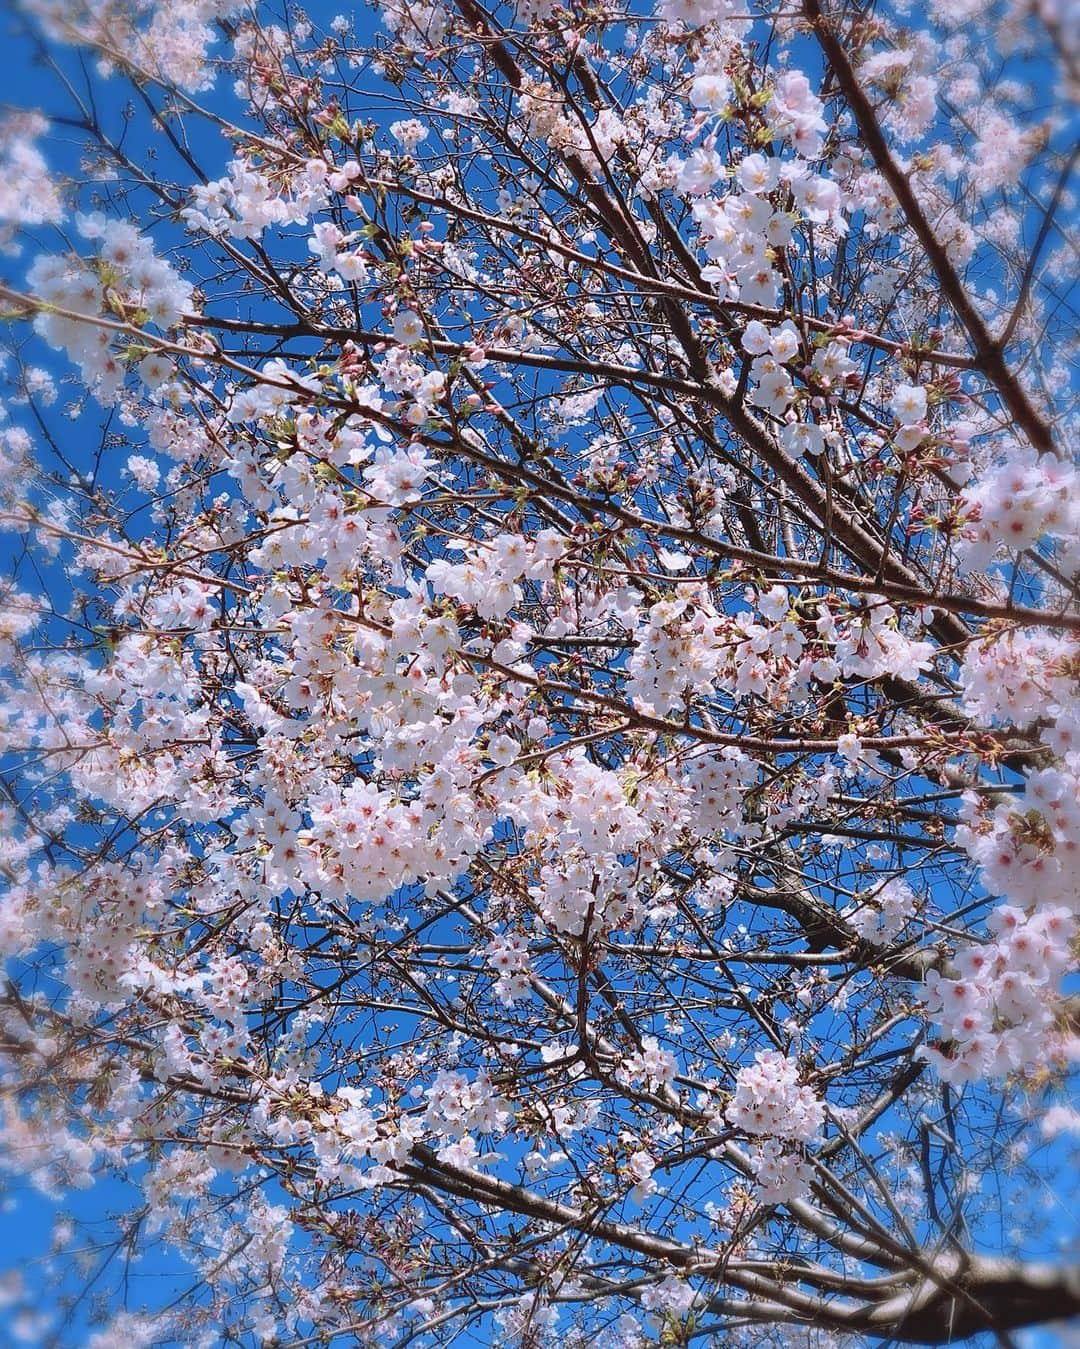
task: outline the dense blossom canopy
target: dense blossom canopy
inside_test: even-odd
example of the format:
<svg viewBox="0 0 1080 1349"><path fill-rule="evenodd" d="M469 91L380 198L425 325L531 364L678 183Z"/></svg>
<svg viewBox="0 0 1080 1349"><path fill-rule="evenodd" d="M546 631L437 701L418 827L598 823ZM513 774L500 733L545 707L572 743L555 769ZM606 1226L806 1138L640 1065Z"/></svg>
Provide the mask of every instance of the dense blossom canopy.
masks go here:
<svg viewBox="0 0 1080 1349"><path fill-rule="evenodd" d="M108 1297L35 1308L32 1277L2 1284L13 1327L58 1345L837 1345L957 1342L1080 1313L1080 1271L1044 1256L1065 1229L1062 1139L1080 1125L1066 1089L1079 1044L1071 992L1080 908L1080 474L1071 453L1076 240L1070 237L1077 33L1058 1L660 0L660 5L404 0L330 18L230 0L25 0L22 20L41 57L41 107L0 119L0 271L9 357L0 441L0 515L11 561L0 587L0 957L0 1168L55 1200L96 1184L119 1213L110 1232L59 1222L54 1256L69 1290L91 1243L116 1252ZM155 1247L186 1264L181 1295L145 1304L119 1275Z"/></svg>

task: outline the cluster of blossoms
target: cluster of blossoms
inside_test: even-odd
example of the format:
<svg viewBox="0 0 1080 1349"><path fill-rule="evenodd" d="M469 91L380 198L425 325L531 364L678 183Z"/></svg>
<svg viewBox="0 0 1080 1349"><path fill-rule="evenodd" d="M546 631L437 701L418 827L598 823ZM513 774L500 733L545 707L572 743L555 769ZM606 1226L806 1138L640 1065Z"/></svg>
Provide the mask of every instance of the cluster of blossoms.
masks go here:
<svg viewBox="0 0 1080 1349"><path fill-rule="evenodd" d="M742 193L719 199L707 195L726 170L713 149L694 150L689 160L679 163L676 187L693 198L692 210L700 232L701 245L709 261L701 274L722 297L774 309L781 278L772 265L778 252L791 245L795 221L791 215L775 208L769 196L782 188L790 191L804 218L844 230L839 212L840 196L834 182L810 173L802 161L788 161L777 167L777 162L756 154L743 159L737 174Z"/></svg>
<svg viewBox="0 0 1080 1349"><path fill-rule="evenodd" d="M419 427L432 416L444 395L447 377L441 369L426 370L420 362L411 358L406 347L392 348L379 366L379 379L384 389L394 394L408 396L400 403L396 400L385 405L388 412L402 408L407 424Z"/></svg>
<svg viewBox="0 0 1080 1349"><path fill-rule="evenodd" d="M751 1135L764 1135L805 1143L817 1137L824 1123L824 1105L811 1088L800 1083L798 1061L775 1050L769 1049L758 1052L753 1063L740 1068L737 1074L734 1095L725 1112L729 1123Z"/></svg>
<svg viewBox="0 0 1080 1349"><path fill-rule="evenodd" d="M693 199L693 211L709 263L702 273L722 297L772 308L775 304L781 277L775 266L779 255L792 243L794 224L801 219L843 235L847 228L841 213L842 197L834 180L810 170L809 161L819 153L826 126L821 103L800 71L781 74L771 94L768 133L777 140L790 140L798 157L786 160L754 151L743 156L734 168L726 165L712 137L685 158L674 156L666 168L677 192ZM725 110L731 93L730 82L711 56L703 58L696 67L688 95L702 123ZM718 198L708 195L733 172L739 190ZM781 196L789 192L795 207L794 216L780 206Z"/></svg>
<svg viewBox="0 0 1080 1349"><path fill-rule="evenodd" d="M531 887L529 893L543 922L554 931L580 936L587 931L603 932L637 922L640 917L640 909L631 896L635 875L634 868L626 866L607 854L589 854L579 846L563 847L558 849L558 856L542 865L538 885Z"/></svg>
<svg viewBox="0 0 1080 1349"><path fill-rule="evenodd" d="M93 1185L99 1158L95 1148L75 1129L68 1129L59 1124L46 1135L34 1126L13 1103L5 1101L0 1108L0 1137L4 1141L0 1159L0 1172L26 1179L43 1195L58 1199L69 1189L88 1189ZM30 1053L37 1051L39 1066L47 1062L48 1052L56 1046L46 1043L28 1044L25 1049Z"/></svg>
<svg viewBox="0 0 1080 1349"><path fill-rule="evenodd" d="M336 273L342 282L362 282L367 278L368 261L362 250L354 247L358 240L358 231L346 235L331 221L323 221L315 225L308 247L323 272L327 274Z"/></svg>
<svg viewBox="0 0 1080 1349"><path fill-rule="evenodd" d="M424 1117L425 1126L445 1142L439 1154L442 1159L457 1165L468 1165L477 1155L472 1133L489 1134L504 1130L511 1119L508 1103L499 1095L486 1073L470 1080L463 1073L455 1071L441 1071L426 1092L427 1106Z"/></svg>
<svg viewBox="0 0 1080 1349"><path fill-rule="evenodd" d="M795 397L795 388L786 365L802 357L802 339L793 322L789 320L770 330L764 323L753 319L745 329L740 342L742 349L751 357L750 376L755 386L750 398L756 405L782 418ZM820 453L825 441L819 429L813 439L802 446L802 452Z"/></svg>
<svg viewBox="0 0 1080 1349"><path fill-rule="evenodd" d="M28 955L44 937L67 947L69 985L87 1005L116 1005L139 983L135 972L140 961L139 932L163 911L164 889L158 879L112 866L100 868L86 888L75 885L73 874L57 869L38 881L52 886L51 891L39 889L39 885L13 887L5 898L0 934L0 954L7 958ZM44 905L42 895L50 896Z"/></svg>
<svg viewBox="0 0 1080 1349"><path fill-rule="evenodd" d="M551 575L554 565L565 549L565 543L555 531L543 531L534 540L527 540L520 535L502 534L496 536L479 548L470 546L468 559L460 564L440 559L429 564L425 576L439 592L474 607L481 617L491 619L505 618L523 597L519 582L524 578L545 578Z"/></svg>
<svg viewBox="0 0 1080 1349"><path fill-rule="evenodd" d="M644 1288L641 1293L640 1300L642 1307L651 1312L661 1314L664 1319L671 1317L680 1322L701 1300L701 1296L688 1281L669 1274L659 1281Z"/></svg>
<svg viewBox="0 0 1080 1349"><path fill-rule="evenodd" d="M891 673L914 681L930 667L934 645L903 630L893 606L880 601L837 611L820 604L812 624L800 620L787 587L778 585L763 593L747 592L747 601L759 610L762 622L748 608L731 615L718 613L707 593L686 587L674 598L657 602L643 612L624 608L619 618L629 624L637 613L635 648L629 664L630 690L642 710L673 714L691 698L727 688L739 696L756 695L779 707L809 694L813 681L828 686L841 678L874 678Z"/></svg>
<svg viewBox="0 0 1080 1349"><path fill-rule="evenodd" d="M1025 906L1060 905L1075 911L1077 902L1075 880L1080 843L1080 724L1075 699L1077 652L1076 642L1043 634L1024 633L1014 629L992 632L968 649L960 674L965 711L988 722L1022 727L1040 726L1040 740L1056 756L1053 765L1025 773L1022 797L1009 795L991 800L981 793L965 793L957 839L980 868L982 881L989 892Z"/></svg>
<svg viewBox="0 0 1080 1349"><path fill-rule="evenodd" d="M677 598L659 601L648 608L637 629L636 645L629 664L630 681L629 690L636 704L645 711L673 712L681 706L688 694L699 694L711 689L724 663L723 638L727 624L705 595L691 596L684 586Z"/></svg>
<svg viewBox="0 0 1080 1349"><path fill-rule="evenodd" d="M35 142L47 129L47 123L38 114L7 114L0 119L0 247L5 251L18 247L13 241L16 227L58 222L63 217L63 206L57 187Z"/></svg>
<svg viewBox="0 0 1080 1349"><path fill-rule="evenodd" d="M767 1138L754 1148L750 1160L757 1187L756 1197L764 1204L780 1204L799 1199L807 1195L814 1176L813 1167L802 1154L787 1147L779 1139Z"/></svg>
<svg viewBox="0 0 1080 1349"><path fill-rule="evenodd" d="M19 641L26 638L37 627L40 620L40 606L31 595L9 588L0 594L0 657L7 659L15 653ZM5 709L5 720L18 716L16 709Z"/></svg>
<svg viewBox="0 0 1080 1349"><path fill-rule="evenodd" d="M918 447L925 438L927 432L928 398L926 389L921 386L905 384L897 387L890 404L891 409L899 425L893 436L893 442L902 453L908 453Z"/></svg>
<svg viewBox="0 0 1080 1349"><path fill-rule="evenodd" d="M520 113L531 134L571 158L592 176L601 177L605 166L620 146L626 149L638 149L643 143L643 129L637 121L624 119L614 108L606 107L601 110L592 125L586 128L562 97L559 90L545 79L525 78L519 98Z"/></svg>
<svg viewBox="0 0 1080 1349"><path fill-rule="evenodd" d="M364 1188L375 1186L394 1179L394 1165L408 1161L413 1144L424 1134L424 1122L415 1116L402 1115L392 1123L372 1105L372 1092L365 1088L338 1087L333 1098L334 1110L323 1116L314 1138L315 1155L318 1161L320 1178L327 1184L339 1182ZM369 1159L374 1165L362 1168L363 1159Z"/></svg>
<svg viewBox="0 0 1080 1349"><path fill-rule="evenodd" d="M124 361L115 348L115 332L93 320L106 315L143 327L149 324L168 331L193 307L193 287L181 278L167 261L156 256L152 240L127 222L96 214L78 217L79 233L85 238L97 242L97 255L92 264L75 257L40 255L28 271L28 282L34 294L49 306L68 311L69 316L44 310L35 317L35 329L53 348L63 349L80 368L82 379L103 404L116 400L125 374ZM138 368L146 384L154 388L165 379L171 366L152 347Z"/></svg>
<svg viewBox="0 0 1080 1349"><path fill-rule="evenodd" d="M635 1182L630 1191L630 1197L636 1204L642 1204L660 1189L653 1175L656 1164L655 1158L645 1149L636 1149L630 1156L627 1162L627 1173Z"/></svg>
<svg viewBox="0 0 1080 1349"><path fill-rule="evenodd" d="M695 756L689 763L683 781L688 800L688 826L697 839L712 839L725 833L737 835L744 830L745 809L748 791L758 780L759 766L751 758L734 747L728 747L718 754L710 753Z"/></svg>
<svg viewBox="0 0 1080 1349"><path fill-rule="evenodd" d="M493 1319L503 1343L525 1343L530 1339L538 1343L556 1343L556 1331L559 1320L559 1308L555 1303L543 1300L537 1293L527 1293L500 1307Z"/></svg>
<svg viewBox="0 0 1080 1349"><path fill-rule="evenodd" d="M1080 652L1076 642L1055 635L1009 628L986 636L968 647L960 673L965 713L987 723L1004 723L1024 728L1047 716L1060 722L1073 700L1076 670Z"/></svg>
<svg viewBox="0 0 1080 1349"><path fill-rule="evenodd" d="M1073 575L1080 567L1080 473L1073 464L1048 454L1039 455L1029 450L1015 449L1004 463L986 474L963 493L961 508L967 525L961 553L966 570L986 569L1003 550L1022 551L1044 538L1057 542L1061 568L1066 575Z"/></svg>
<svg viewBox="0 0 1080 1349"><path fill-rule="evenodd" d="M255 167L243 159L232 160L224 177L193 187L190 206L183 209L184 218L190 229L240 239L258 239L267 228L307 224L312 214L328 205L333 176L325 161L313 158L285 179L278 177L271 181ZM326 234L313 236L316 247L312 251L322 259Z"/></svg>
<svg viewBox="0 0 1080 1349"><path fill-rule="evenodd" d="M450 15L441 3L426 3L422 0L383 0L379 7L382 24L407 48L419 50L436 48L442 41L447 30Z"/></svg>
<svg viewBox="0 0 1080 1349"><path fill-rule="evenodd" d="M990 893L1024 905L1062 905L1075 911L1078 906L1076 879L1080 845L1080 764L1074 751L1063 766L1036 770L1025 777L1023 798L1008 796L993 803L982 794L966 793L962 804L962 824L957 830L957 840L980 868L982 883Z"/></svg>
<svg viewBox="0 0 1080 1349"><path fill-rule="evenodd" d="M754 1147L750 1160L762 1202L780 1203L798 1198L806 1193L813 1173L802 1148L819 1137L825 1118L825 1106L811 1088L799 1082L799 1062L772 1049L757 1052L754 1063L740 1068L736 1076L735 1092L724 1113L727 1122L751 1136L765 1139Z"/></svg>
<svg viewBox="0 0 1080 1349"><path fill-rule="evenodd" d="M318 1084L306 1083L314 1108L313 1122L301 1121L300 1137L311 1137L321 1182L369 1190L400 1179L400 1168L413 1158L415 1144L431 1139L442 1161L460 1167L476 1167L498 1159L497 1154L480 1155L473 1135L504 1134L512 1119L509 1104L497 1092L486 1072L471 1078L456 1070L440 1070L424 1091L426 1107L422 1114L386 1110L369 1087L339 1087L327 1098ZM288 1133L278 1129L280 1142L289 1141Z"/></svg>
<svg viewBox="0 0 1080 1349"><path fill-rule="evenodd" d="M528 975L530 967L528 946L524 939L514 934L501 934L489 941L486 951L486 957L489 965L498 975L493 992L503 1006L509 1006L526 995L529 989Z"/></svg>
<svg viewBox="0 0 1080 1349"><path fill-rule="evenodd" d="M901 879L895 877L873 891L844 914L846 921L862 940L878 946L886 945L902 932L916 912L917 899L910 886Z"/></svg>
<svg viewBox="0 0 1080 1349"><path fill-rule="evenodd" d="M819 635L836 643L831 654L844 677L878 678L889 674L912 681L931 668L934 648L931 642L910 636L900 628L894 608L886 604L874 604L867 611L853 615L851 619L837 626L830 615L823 615L817 624Z"/></svg>
<svg viewBox="0 0 1080 1349"><path fill-rule="evenodd" d="M1000 905L991 912L986 923L993 940L985 944L967 944L954 955L955 976L943 976L932 970L926 980L927 1009L946 1045L923 1050L944 1080L956 1083L987 1077L1000 1077L1020 1069L1040 1068L1057 1056L1078 1057L1077 1039L1057 1026L1062 978L1073 965L1071 946L1077 931L1076 919L1067 910L1045 905L1029 916L1012 905Z"/></svg>
<svg viewBox="0 0 1080 1349"><path fill-rule="evenodd" d="M639 1050L625 1060L623 1067L627 1080L633 1083L644 1081L650 1091L654 1092L673 1081L676 1073L677 1063L673 1053L661 1047L655 1036L644 1036Z"/></svg>
<svg viewBox="0 0 1080 1349"><path fill-rule="evenodd" d="M400 801L394 794L358 782L343 788L332 786L308 799L312 825L301 832L294 862L312 888L336 897L381 898L401 885L420 879L434 885L451 881L464 870L468 858L478 851L488 826L473 800L459 792L444 800Z"/></svg>
<svg viewBox="0 0 1080 1349"><path fill-rule="evenodd" d="M107 52L123 54L123 60L144 68L153 75L190 93L203 93L214 86L216 70L208 54L217 40L216 24L235 16L243 7L235 0L155 0L135 7L113 0L32 0L28 7L51 38L60 42L99 45ZM107 58L107 65L112 65L117 56Z"/></svg>

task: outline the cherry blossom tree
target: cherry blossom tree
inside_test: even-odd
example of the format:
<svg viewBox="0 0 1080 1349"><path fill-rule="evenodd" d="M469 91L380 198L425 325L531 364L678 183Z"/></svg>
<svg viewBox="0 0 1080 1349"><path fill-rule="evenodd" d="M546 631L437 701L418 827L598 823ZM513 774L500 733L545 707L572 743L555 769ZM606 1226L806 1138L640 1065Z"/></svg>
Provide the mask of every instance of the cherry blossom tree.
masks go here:
<svg viewBox="0 0 1080 1349"><path fill-rule="evenodd" d="M1013 1343L1016 1329L1080 1314L1080 1268L1045 1254L1067 1224L1064 1138L1080 1124L1069 1098L1080 834L1080 498L1072 443L1077 239L1070 237L1077 33L1059 0L866 4L841 0L664 0L629 4L396 0L330 19L231 0L28 0L23 12L41 61L40 108L5 115L0 135L7 408L0 426L0 515L11 547L0 598L3 685L0 1165L52 1197L120 1182L131 1201L106 1238L64 1221L56 1257L74 1271L92 1240L123 1263L160 1245L189 1270L183 1295L160 1307L113 1295L87 1341L70 1306L56 1308L52 1343L98 1345L804 1345Z"/></svg>

